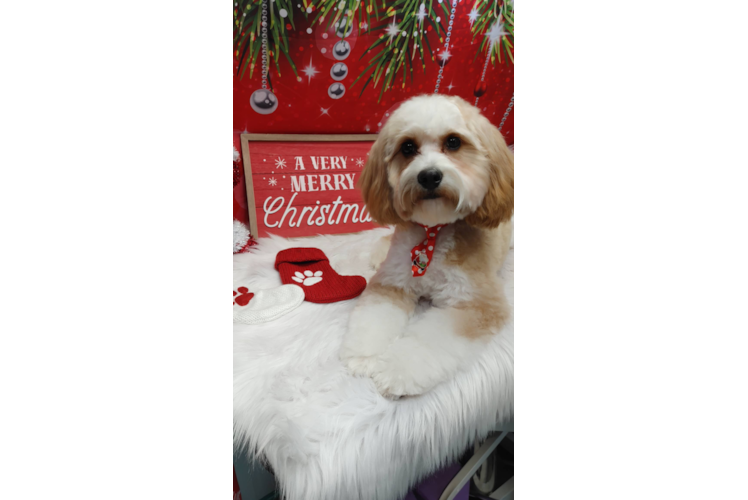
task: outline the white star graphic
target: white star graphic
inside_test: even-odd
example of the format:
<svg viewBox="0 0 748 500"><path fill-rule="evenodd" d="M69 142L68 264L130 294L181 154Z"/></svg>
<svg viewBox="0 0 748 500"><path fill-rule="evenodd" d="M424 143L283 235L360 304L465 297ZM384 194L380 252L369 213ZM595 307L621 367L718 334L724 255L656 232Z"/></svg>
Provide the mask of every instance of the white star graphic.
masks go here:
<svg viewBox="0 0 748 500"><path fill-rule="evenodd" d="M422 24L425 17L426 17L425 5L426 4L422 3L419 8L419 10L416 16L419 19L419 23Z"/></svg>
<svg viewBox="0 0 748 500"><path fill-rule="evenodd" d="M310 55L310 62L306 67L302 69L302 71L307 77L308 75L308 85L310 82L312 77L319 73L313 65L312 62L312 58Z"/></svg>
<svg viewBox="0 0 748 500"><path fill-rule="evenodd" d="M360 22L360 29L365 31L368 27L368 24L366 22L362 22L361 24Z"/></svg>
<svg viewBox="0 0 748 500"><path fill-rule="evenodd" d="M446 63L446 62L452 55L450 51L448 50L444 50L446 51L441 52L438 56L442 61Z"/></svg>
<svg viewBox="0 0 748 500"><path fill-rule="evenodd" d="M286 167L286 163L285 160L279 157L275 160L275 164L276 168L278 168L282 169Z"/></svg>
<svg viewBox="0 0 748 500"><path fill-rule="evenodd" d="M358 158L354 160L355 164L359 167L362 167L364 164L364 162L362 158Z"/></svg>
<svg viewBox="0 0 748 500"><path fill-rule="evenodd" d="M390 40L394 37L398 35L398 34L401 30L399 28L396 23L396 18L394 15L392 24L387 27L385 31L390 38Z"/></svg>
<svg viewBox="0 0 748 500"><path fill-rule="evenodd" d="M477 19L479 15L478 10L474 7L473 7L468 16L471 26Z"/></svg>
<svg viewBox="0 0 748 500"><path fill-rule="evenodd" d="M451 91L454 87L455 87L452 82L446 87L449 89L450 93Z"/></svg>
<svg viewBox="0 0 748 500"><path fill-rule="evenodd" d="M321 107L321 116L325 115L330 116L329 113L329 109L331 108L325 108Z"/></svg>
<svg viewBox="0 0 748 500"><path fill-rule="evenodd" d="M277 180L273 177L272 177L268 180L268 184L271 186L276 186L277 184Z"/></svg>
<svg viewBox="0 0 748 500"><path fill-rule="evenodd" d="M509 34L504 31L503 23L497 21L486 34L489 39L491 48L500 40L502 36Z"/></svg>

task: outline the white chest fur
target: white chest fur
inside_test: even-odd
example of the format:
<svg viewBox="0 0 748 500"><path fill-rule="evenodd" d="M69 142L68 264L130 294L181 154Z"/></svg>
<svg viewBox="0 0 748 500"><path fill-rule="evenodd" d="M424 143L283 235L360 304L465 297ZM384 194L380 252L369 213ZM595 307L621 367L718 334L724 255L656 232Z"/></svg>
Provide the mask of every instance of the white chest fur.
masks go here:
<svg viewBox="0 0 748 500"><path fill-rule="evenodd" d="M386 258L373 280L382 284L401 288L418 296L430 299L435 307L450 307L460 300L469 300L472 294L470 282L467 276L459 267L449 264L446 257L449 251L454 248L454 226L450 224L442 228L437 236L432 260L424 275L416 277L412 275L411 250L423 240L426 231L420 226L397 227L393 236L391 246Z"/></svg>

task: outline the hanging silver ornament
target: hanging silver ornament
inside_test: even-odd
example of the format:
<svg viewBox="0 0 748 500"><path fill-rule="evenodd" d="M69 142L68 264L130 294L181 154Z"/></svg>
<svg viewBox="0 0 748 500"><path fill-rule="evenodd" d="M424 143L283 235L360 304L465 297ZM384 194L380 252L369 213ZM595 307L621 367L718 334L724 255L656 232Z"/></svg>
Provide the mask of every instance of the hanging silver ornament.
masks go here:
<svg viewBox="0 0 748 500"><path fill-rule="evenodd" d="M345 93L345 86L341 83L334 83L329 86L328 91L328 96L334 99L340 99Z"/></svg>
<svg viewBox="0 0 748 500"><path fill-rule="evenodd" d="M334 45L333 50L333 55L336 60L344 60L350 55L351 51L351 47L348 41L344 40L340 40Z"/></svg>
<svg viewBox="0 0 748 500"><path fill-rule="evenodd" d="M348 68L346 64L342 62L340 62L333 65L331 69L330 74L333 80L337 81L341 81L347 76L348 72Z"/></svg>
<svg viewBox="0 0 748 500"><path fill-rule="evenodd" d="M353 21L349 22L347 17L343 16L339 22L335 23L336 31L336 35L340 38L346 38L352 33L353 29Z"/></svg>
<svg viewBox="0 0 748 500"><path fill-rule="evenodd" d="M250 99L250 105L254 111L260 114L269 114L275 111L279 105L276 97L270 89L259 89L254 91Z"/></svg>

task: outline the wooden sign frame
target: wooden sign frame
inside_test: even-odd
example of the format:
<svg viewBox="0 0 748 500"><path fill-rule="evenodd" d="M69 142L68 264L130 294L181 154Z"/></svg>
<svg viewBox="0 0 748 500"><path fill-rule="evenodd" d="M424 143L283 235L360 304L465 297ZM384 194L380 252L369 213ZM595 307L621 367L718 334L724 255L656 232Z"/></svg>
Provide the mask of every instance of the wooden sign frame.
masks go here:
<svg viewBox="0 0 748 500"><path fill-rule="evenodd" d="M250 234L255 238L259 237L259 230L257 218L257 211L252 173L250 153L250 142L370 142L376 141L378 134L263 134L246 133L240 135L245 182L249 216Z"/></svg>

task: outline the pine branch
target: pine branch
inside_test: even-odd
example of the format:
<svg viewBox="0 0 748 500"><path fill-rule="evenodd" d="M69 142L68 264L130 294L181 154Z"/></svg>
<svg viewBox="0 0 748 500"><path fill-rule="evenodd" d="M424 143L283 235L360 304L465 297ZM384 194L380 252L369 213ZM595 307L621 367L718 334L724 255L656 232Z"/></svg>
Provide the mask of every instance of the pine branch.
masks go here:
<svg viewBox="0 0 748 500"><path fill-rule="evenodd" d="M503 0L476 0L473 8L477 11L478 16L472 26L473 40L479 35L483 36L479 51L487 51L486 57L491 59L492 64L504 61L508 64L514 64L513 48L514 34L514 3L508 4ZM489 39L488 34L497 24L501 34L498 40L492 44L487 43Z"/></svg>
<svg viewBox="0 0 748 500"><path fill-rule="evenodd" d="M385 30L364 52L361 57L371 55L368 66L353 82L352 87L360 80L368 75L361 92L371 83L374 89L381 84L379 95L380 102L384 93L399 83L404 87L409 73L412 83L415 64L414 58L417 53L421 59L421 69L425 72L425 57L436 60L429 40L427 28L429 24L442 44L447 31L442 21L449 18L450 12L444 2L440 3L445 15L437 14L433 0L397 0L387 8L382 18L377 17L378 25L374 27L369 26L368 32L373 33L380 30ZM424 15L419 17L420 5L424 4ZM429 53L425 55L424 44ZM439 22L434 21L438 17L442 17Z"/></svg>
<svg viewBox="0 0 748 500"><path fill-rule="evenodd" d="M371 24L370 14L377 11L376 0L319 0L315 8L317 12L312 24L324 24L326 30L331 24L339 22L342 16L346 14L346 22L343 27L347 31L358 13L360 23L364 12L367 17L367 26Z"/></svg>
<svg viewBox="0 0 748 500"><path fill-rule="evenodd" d="M237 4L234 10L234 42L235 56L239 58L239 64L237 70L238 78L242 78L249 67L251 78L257 66L261 66L260 53L262 42L262 0L237 0ZM296 66L290 56L287 23L295 30L295 25L293 17L294 6L291 0L267 0L268 46L268 74L270 74L271 66L275 65L275 71L280 77L280 58L281 52L289 63L294 74L298 77ZM286 19L280 16L281 9L286 11ZM303 13L306 18L306 8Z"/></svg>

